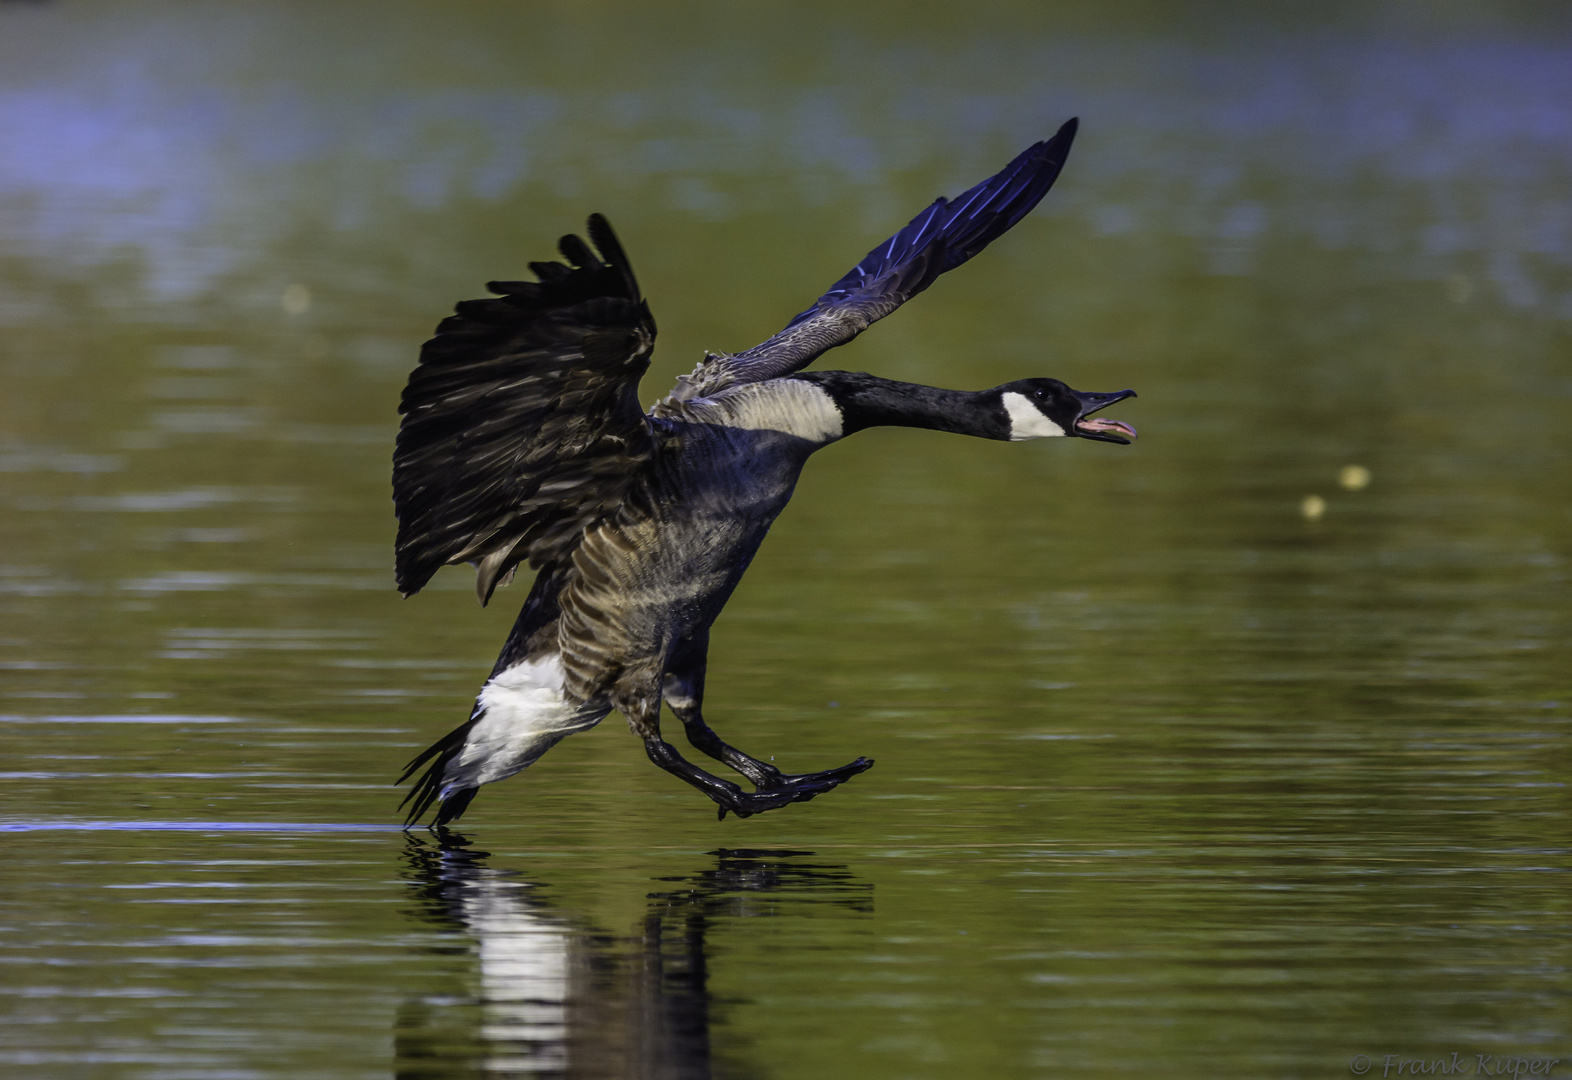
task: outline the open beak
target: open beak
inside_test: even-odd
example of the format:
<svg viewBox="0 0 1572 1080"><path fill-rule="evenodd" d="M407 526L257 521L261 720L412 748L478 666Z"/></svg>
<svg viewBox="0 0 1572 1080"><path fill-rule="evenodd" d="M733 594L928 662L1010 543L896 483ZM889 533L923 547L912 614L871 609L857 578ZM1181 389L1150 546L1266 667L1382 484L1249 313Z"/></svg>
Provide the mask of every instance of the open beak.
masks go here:
<svg viewBox="0 0 1572 1080"><path fill-rule="evenodd" d="M1121 421L1101 418L1090 419L1091 415L1108 406L1124 399L1136 397L1135 391L1129 389L1110 393L1072 392L1082 406L1080 416L1076 419L1074 434L1081 437L1127 445L1138 438L1138 434L1133 427Z"/></svg>

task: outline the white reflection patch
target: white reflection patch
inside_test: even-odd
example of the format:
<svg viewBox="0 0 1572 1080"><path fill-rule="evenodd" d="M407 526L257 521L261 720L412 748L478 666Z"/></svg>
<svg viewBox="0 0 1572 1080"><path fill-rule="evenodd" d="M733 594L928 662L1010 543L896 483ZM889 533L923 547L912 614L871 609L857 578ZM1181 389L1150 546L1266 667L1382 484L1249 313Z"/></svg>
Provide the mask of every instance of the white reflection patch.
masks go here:
<svg viewBox="0 0 1572 1080"><path fill-rule="evenodd" d="M478 939L483 1008L482 1039L508 1045L496 1047L486 1062L487 1071L545 1072L562 1070L567 1065L566 1036L570 937L558 924L530 910L522 900L523 885L505 878L483 878L467 883L461 901L463 920Z"/></svg>

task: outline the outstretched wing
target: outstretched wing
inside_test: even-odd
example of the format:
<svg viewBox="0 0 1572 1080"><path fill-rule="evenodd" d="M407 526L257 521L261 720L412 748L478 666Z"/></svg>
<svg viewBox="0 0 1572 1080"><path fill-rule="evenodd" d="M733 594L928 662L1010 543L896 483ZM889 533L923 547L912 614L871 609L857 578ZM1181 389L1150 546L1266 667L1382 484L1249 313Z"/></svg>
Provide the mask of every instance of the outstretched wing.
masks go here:
<svg viewBox="0 0 1572 1080"><path fill-rule="evenodd" d="M928 287L940 274L963 264L1022 219L1050 189L1062 169L1079 124L1073 117L1049 140L1032 145L998 173L952 200L939 198L890 239L873 250L808 309L793 318L782 331L758 346L736 355L710 354L690 375L681 377L671 397L679 401L717 393L736 383L763 381L802 369L827 350L844 343Z"/></svg>
<svg viewBox="0 0 1572 1080"><path fill-rule="evenodd" d="M565 236L558 246L568 263L531 263L539 282L491 282L487 287L499 297L461 302L427 343L403 393L393 476L397 518L396 565L398 587L406 596L416 593L443 564L471 561L478 565L477 591L483 603L525 558L536 567L569 551L584 528L619 505L636 470L654 451L648 422L637 401L637 382L648 367L656 329L624 253L605 219L595 214L587 226L600 258L576 235Z"/></svg>

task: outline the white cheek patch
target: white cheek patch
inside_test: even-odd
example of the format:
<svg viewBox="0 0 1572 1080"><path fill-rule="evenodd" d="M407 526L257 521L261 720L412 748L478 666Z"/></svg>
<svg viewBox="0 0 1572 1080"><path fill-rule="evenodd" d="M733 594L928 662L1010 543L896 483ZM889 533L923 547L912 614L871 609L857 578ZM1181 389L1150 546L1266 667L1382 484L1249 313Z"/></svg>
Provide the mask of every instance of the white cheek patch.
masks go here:
<svg viewBox="0 0 1572 1080"><path fill-rule="evenodd" d="M1010 441L1016 441L1052 437L1066 437L1069 433L1041 412L1023 395L1017 392L1007 391L1001 396L1011 423Z"/></svg>

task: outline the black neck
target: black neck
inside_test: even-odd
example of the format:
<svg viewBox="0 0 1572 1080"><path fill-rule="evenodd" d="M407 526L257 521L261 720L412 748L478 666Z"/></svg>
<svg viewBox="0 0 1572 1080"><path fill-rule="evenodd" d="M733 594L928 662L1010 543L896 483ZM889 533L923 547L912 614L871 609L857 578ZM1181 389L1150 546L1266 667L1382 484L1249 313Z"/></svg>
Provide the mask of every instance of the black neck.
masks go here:
<svg viewBox="0 0 1572 1080"><path fill-rule="evenodd" d="M873 426L898 426L923 428L1001 440L1010 439L1010 422L997 393L990 391L973 392L949 390L889 380L858 372L828 371L803 373L792 377L814 383L831 395L842 413L845 434Z"/></svg>

